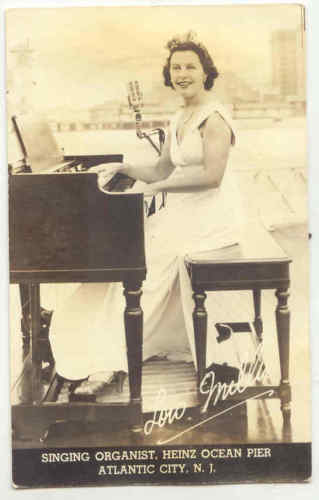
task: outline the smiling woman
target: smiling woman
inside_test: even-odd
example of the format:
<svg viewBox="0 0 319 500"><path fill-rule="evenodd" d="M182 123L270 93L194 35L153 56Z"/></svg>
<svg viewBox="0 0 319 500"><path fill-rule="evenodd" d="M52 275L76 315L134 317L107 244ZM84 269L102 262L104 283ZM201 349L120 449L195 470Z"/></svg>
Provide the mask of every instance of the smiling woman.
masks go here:
<svg viewBox="0 0 319 500"><path fill-rule="evenodd" d="M205 47L188 34L181 39L175 38L167 44L169 55L163 70L164 82L180 95L184 104L171 121L162 155L156 164L142 167L125 163L113 165L113 172L125 173L139 181L136 188L146 193L168 192L167 206L146 220L146 242L147 278L143 286L142 305L144 313L143 348L143 360L156 356L177 361L196 362L193 333L192 314L193 307L192 292L184 261L185 253L209 251L239 245L239 234L237 221L238 209L236 193L226 166L230 149L235 140L232 122L223 108L212 96L211 90L218 73ZM54 313L51 328L51 343L59 375L72 380L90 377L77 388L77 392L90 390L90 386L100 388L99 380L106 384L112 380L113 372L127 371L124 325L122 319L122 312L125 306L121 284L82 284L63 307ZM235 353L230 349L231 341L217 343L215 325L209 325L207 356L208 363L225 361L234 366L238 363ZM219 295L218 311L214 303L214 310L221 315L221 320L232 320L233 315L228 306L229 301L222 302ZM103 168L99 176L104 177Z"/></svg>
<svg viewBox="0 0 319 500"><path fill-rule="evenodd" d="M174 88L174 76L182 67L181 62L184 61L184 65L192 71L199 72L202 77L205 90L209 90L213 87L214 81L218 77L218 72L214 64L212 59L207 50L201 43L195 42L193 33L188 33L184 40L174 38L167 44L170 54L164 67L163 72L165 83L165 85ZM178 59L181 51L181 60Z"/></svg>

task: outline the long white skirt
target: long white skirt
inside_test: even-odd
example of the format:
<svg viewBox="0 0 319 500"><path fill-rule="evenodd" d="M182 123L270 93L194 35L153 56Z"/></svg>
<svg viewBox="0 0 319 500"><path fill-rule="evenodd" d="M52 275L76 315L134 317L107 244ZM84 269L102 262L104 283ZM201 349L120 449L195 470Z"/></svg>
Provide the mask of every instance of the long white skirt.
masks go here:
<svg viewBox="0 0 319 500"><path fill-rule="evenodd" d="M146 220L146 248L147 278L143 283L141 303L144 314L143 341L143 360L155 355L165 356L172 360L194 362L196 367L192 314L194 307L190 282L184 263L185 254L225 248L238 243L238 237L233 224L233 217L222 203L217 189L203 192L180 195L169 195L167 206ZM127 370L126 346L123 314L125 307L122 283L89 283L77 285L70 297L54 312L51 326L50 339L58 374L69 379L79 379L100 371ZM239 321L238 310L234 311L233 302L228 292L208 293L206 307L211 316L208 323L207 354L207 364L227 362L231 366L238 366L236 354L229 341L218 343L216 339L217 334L214 324L218 321L224 322Z"/></svg>

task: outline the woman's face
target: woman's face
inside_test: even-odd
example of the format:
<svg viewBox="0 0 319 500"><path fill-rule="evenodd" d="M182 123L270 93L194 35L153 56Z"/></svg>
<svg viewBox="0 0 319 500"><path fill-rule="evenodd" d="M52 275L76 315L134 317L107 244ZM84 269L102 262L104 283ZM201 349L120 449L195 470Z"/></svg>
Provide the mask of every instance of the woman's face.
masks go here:
<svg viewBox="0 0 319 500"><path fill-rule="evenodd" d="M204 71L200 60L197 54L193 51L189 50L185 51L177 51L173 53L170 63L170 75L173 88L183 97L188 99L194 96L203 90L207 76Z"/></svg>

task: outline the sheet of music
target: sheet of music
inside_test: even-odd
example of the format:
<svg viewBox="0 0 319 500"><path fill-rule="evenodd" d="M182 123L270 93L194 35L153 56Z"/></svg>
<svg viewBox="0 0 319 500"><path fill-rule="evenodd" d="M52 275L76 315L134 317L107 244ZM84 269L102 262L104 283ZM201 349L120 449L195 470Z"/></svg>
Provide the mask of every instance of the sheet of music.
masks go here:
<svg viewBox="0 0 319 500"><path fill-rule="evenodd" d="M10 395L12 435L12 485L16 488L131 485L211 485L232 484L261 483L308 483L311 479L311 395L309 293L309 252L308 195L309 183L306 114L307 7L289 3L158 5L138 2L128 6L78 6L19 8L6 10L6 94L9 182L9 263Z"/></svg>

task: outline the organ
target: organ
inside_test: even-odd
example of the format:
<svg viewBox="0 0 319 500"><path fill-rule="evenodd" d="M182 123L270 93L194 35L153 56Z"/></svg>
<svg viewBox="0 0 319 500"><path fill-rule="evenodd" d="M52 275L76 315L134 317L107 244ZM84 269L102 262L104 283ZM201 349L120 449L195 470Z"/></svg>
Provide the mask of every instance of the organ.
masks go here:
<svg viewBox="0 0 319 500"><path fill-rule="evenodd" d="M124 314L129 372L130 399L125 406L132 429L140 429L142 421L141 388L143 314L139 304L146 272L144 242L144 206L142 193L123 193L125 189L133 184L134 180L117 173L105 187L109 192L102 192L97 185L97 174L89 171L90 167L104 163L122 161L122 155L94 155L64 156L60 154L47 124L22 121L13 118L13 126L23 158L16 176L13 164L9 181L9 227L10 283L19 283L22 309L24 367L20 382L20 396L12 408L13 424L17 428L22 421L35 418L37 422L41 421L41 414L50 417L44 418L46 427L49 421L62 418L66 407L60 406L48 412L49 404L56 399L59 381L50 381L48 395L43 380L42 366L47 360L47 339L43 339L41 324L40 283L93 282L122 282L126 299L126 308ZM96 412L103 415L104 406L97 405ZM87 411L82 405L81 415ZM112 411L114 416L116 409L113 404ZM34 416L35 408L39 412Z"/></svg>

